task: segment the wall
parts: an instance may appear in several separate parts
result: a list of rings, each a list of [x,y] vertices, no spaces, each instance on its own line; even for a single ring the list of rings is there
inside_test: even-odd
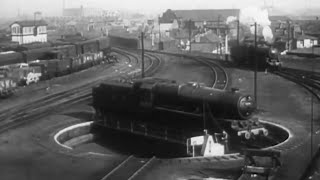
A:
[[[118,36],[109,36],[110,47],[111,46],[118,47],[133,48],[135,49],[140,48],[140,43],[138,39],[122,37]]]
[[[20,25],[16,24],[13,24],[11,27],[12,39],[13,42],[17,42],[20,44],[26,44],[34,42],[47,42],[47,31],[46,26],[38,26],[37,29],[37,33],[38,33],[35,37],[33,31],[34,27],[23,27],[22,30],[22,34]],[[19,31],[15,31],[18,30],[15,28],[19,28]]]
[[[212,52],[217,46],[217,44],[211,43],[191,43],[191,50],[193,51],[197,51],[209,53],[213,53]]]
[[[47,35],[45,34],[40,34],[36,36],[31,35],[25,36],[23,36],[22,40],[22,44],[26,44],[34,42],[47,42]]]
[[[307,71],[312,71],[312,69],[316,72],[320,73],[320,58],[316,58],[312,59],[313,58],[307,58],[296,56],[287,55],[283,55],[279,57],[279,58],[282,63],[282,67],[294,69],[306,70]]]

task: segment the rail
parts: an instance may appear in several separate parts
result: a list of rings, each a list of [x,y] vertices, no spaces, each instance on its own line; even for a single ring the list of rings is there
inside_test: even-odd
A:
[[[129,132],[133,134],[145,136],[156,139],[163,140],[174,143],[183,144],[183,146],[186,142],[187,138],[185,137],[185,133],[183,130],[179,130],[172,128],[156,125],[158,124],[145,123],[141,123],[134,121],[123,121],[115,120],[111,121],[104,118],[97,121],[97,124],[101,125],[101,126],[120,131]]]
[[[309,73],[298,70],[296,71],[292,69],[283,69],[279,71],[274,71],[273,73],[291,81],[294,82],[303,87],[311,93],[316,99],[320,101],[320,78],[318,75],[310,76],[310,74]]]
[[[100,180],[105,180],[124,179],[133,180],[147,168],[147,166],[150,166],[156,159],[155,157],[149,158],[141,158],[135,157],[132,155],[131,155],[123,161],[111,171]]]
[[[229,81],[228,75],[227,73],[222,66],[215,62],[214,63],[214,59],[213,59],[206,57],[192,55],[179,53],[164,52],[162,51],[145,50],[146,53],[151,54],[161,54],[173,56],[188,58],[196,61],[209,67],[212,72],[213,76],[213,82],[211,86],[213,88],[224,90],[226,89]],[[119,49],[131,51],[141,51],[141,49],[133,49],[120,47],[116,47],[116,49]]]
[[[91,100],[91,88],[97,85],[103,81],[107,79],[111,79],[116,77],[118,75],[113,72],[106,76],[100,77],[94,81],[85,84],[78,87],[67,90],[61,91],[60,92],[45,96],[28,103],[21,105],[17,106],[13,109],[7,110],[2,111],[0,117],[0,134],[8,130],[19,126],[29,122],[34,121],[51,113],[55,111],[57,107],[61,108],[70,105],[81,102]],[[131,56],[125,56],[128,63],[132,62]],[[132,69],[129,67],[125,67],[126,72]]]

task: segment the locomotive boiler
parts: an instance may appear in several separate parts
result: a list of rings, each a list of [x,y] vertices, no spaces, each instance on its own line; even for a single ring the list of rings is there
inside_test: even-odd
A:
[[[214,130],[219,126],[220,130],[226,130],[237,129],[234,122],[241,122],[242,126],[246,122],[250,120],[256,108],[253,98],[249,95],[245,95],[235,91],[224,91],[207,87],[197,83],[191,83],[179,84],[174,81],[151,78],[126,82],[121,82],[113,81],[105,82],[94,88],[92,92],[93,98],[93,107],[95,108],[97,117],[102,117],[111,113],[121,114],[122,118],[127,115],[126,118],[133,119],[163,126],[169,126],[173,128],[182,128],[188,131],[205,129]],[[210,117],[207,121],[204,116]],[[251,122],[251,127],[254,128],[254,126]],[[248,127],[242,128],[248,130]]]

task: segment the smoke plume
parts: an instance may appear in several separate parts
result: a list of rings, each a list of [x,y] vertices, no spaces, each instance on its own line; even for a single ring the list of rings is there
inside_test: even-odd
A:
[[[240,10],[240,23],[250,28],[251,33],[254,34],[254,31],[255,29],[253,25],[256,21],[257,25],[257,34],[260,35],[264,36],[264,38],[267,42],[271,43],[273,39],[273,35],[272,31],[270,27],[271,23],[269,19],[269,17],[267,9],[263,9],[255,7],[248,7]]]
[[[237,17],[233,16],[229,16],[227,19],[226,24],[231,24],[229,23],[233,22],[237,20]]]

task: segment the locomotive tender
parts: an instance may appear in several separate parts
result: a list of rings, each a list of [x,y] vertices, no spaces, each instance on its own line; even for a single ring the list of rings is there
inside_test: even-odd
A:
[[[173,81],[151,78],[146,79],[124,82],[111,81],[102,83],[99,87],[94,87],[92,91],[93,99],[93,106],[96,111],[97,121],[110,117],[110,114],[121,114],[122,121],[135,120],[145,123],[154,124],[164,127],[164,126],[172,128],[183,129],[190,134],[203,131],[203,129],[208,129],[211,133],[226,131],[232,134],[236,134],[245,129],[246,134],[246,138],[250,138],[253,130],[257,128],[261,130],[266,131],[260,124],[251,118],[256,108],[253,98],[249,95],[244,95],[236,91],[224,91],[207,87],[197,83],[193,83],[179,84]],[[209,119],[204,119],[205,116],[210,117]],[[240,128],[239,125],[240,124],[245,127]],[[248,126],[244,126],[247,122]]]

